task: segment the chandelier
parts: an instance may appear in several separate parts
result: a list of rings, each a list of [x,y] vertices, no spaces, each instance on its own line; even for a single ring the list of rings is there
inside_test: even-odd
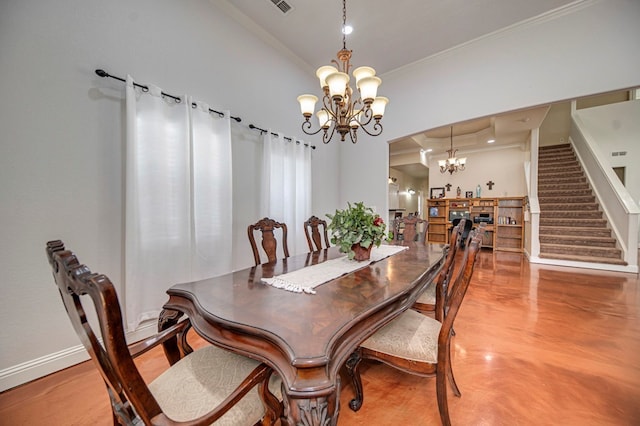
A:
[[[465,170],[466,158],[456,158],[455,155],[457,151],[453,149],[453,125],[450,128],[450,141],[451,145],[450,149],[446,151],[449,158],[446,160],[439,160],[439,164],[441,173],[449,172],[451,175],[455,172]]]
[[[329,65],[320,67],[316,72],[323,92],[322,108],[316,113],[318,119],[319,127],[315,132],[311,130],[312,126],[310,119],[314,112],[318,97],[308,94],[302,95],[297,98],[304,118],[302,129],[307,135],[314,135],[323,130],[323,142],[328,144],[336,131],[341,135],[341,141],[345,141],[347,133],[353,143],[357,143],[357,130],[360,128],[370,136],[379,136],[383,130],[381,122],[388,99],[384,97],[377,97],[377,88],[381,83],[381,79],[375,76],[375,70],[367,66],[360,67],[353,70],[353,75],[356,87],[360,96],[354,100],[354,93],[349,84],[350,79],[349,72],[351,67],[350,60],[353,51],[346,49],[346,0],[343,0],[343,19],[342,34],[343,47],[337,54],[338,62],[334,58],[331,62],[336,66]],[[373,126],[368,129],[369,124]]]

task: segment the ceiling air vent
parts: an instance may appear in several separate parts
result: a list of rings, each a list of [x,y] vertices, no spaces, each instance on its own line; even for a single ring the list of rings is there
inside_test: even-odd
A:
[[[293,10],[293,6],[289,3],[287,1],[281,0],[269,0],[272,4],[280,10],[283,14],[287,14],[289,12]]]

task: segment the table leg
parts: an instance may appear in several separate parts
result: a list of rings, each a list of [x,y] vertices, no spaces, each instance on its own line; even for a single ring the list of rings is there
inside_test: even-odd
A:
[[[185,329],[185,331],[176,337],[169,339],[162,343],[164,351],[168,361],[172,365],[179,361],[184,356],[194,351],[187,342],[186,337],[190,326]],[[158,331],[160,332],[168,328],[177,323],[183,315],[183,313],[178,311],[163,308],[158,319]]]
[[[292,397],[286,394],[283,388],[283,395],[284,409],[286,418],[283,420],[283,424],[289,426],[336,426],[339,412],[339,396],[340,382],[337,383],[336,391],[330,394],[308,399],[303,399]]]

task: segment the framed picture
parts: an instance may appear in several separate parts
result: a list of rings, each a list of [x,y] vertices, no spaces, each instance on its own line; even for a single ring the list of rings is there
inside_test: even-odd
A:
[[[465,194],[465,198],[473,198],[473,191],[466,191]]]
[[[430,198],[444,198],[445,191],[444,187],[436,187],[430,189]]]

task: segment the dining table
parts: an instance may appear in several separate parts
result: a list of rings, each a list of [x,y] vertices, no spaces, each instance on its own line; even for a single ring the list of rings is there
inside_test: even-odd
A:
[[[340,369],[362,342],[379,329],[412,306],[420,294],[434,282],[442,268],[448,245],[398,241],[407,248],[380,260],[361,263],[356,269],[317,286],[310,292],[289,291],[266,283],[263,279],[283,277],[306,268],[319,268],[346,256],[335,247],[285,258],[211,278],[172,285],[167,291],[169,298],[160,317],[159,328],[164,328],[186,315],[197,333],[210,343],[263,362],[270,366],[281,379],[284,413],[281,423],[285,425],[325,426],[337,424],[340,407]]]

